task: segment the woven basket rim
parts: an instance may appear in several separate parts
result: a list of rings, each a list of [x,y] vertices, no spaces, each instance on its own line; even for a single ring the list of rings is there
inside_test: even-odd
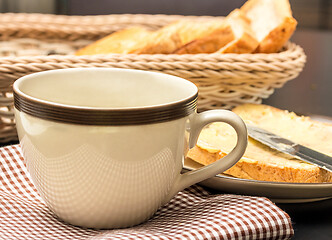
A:
[[[250,53],[244,54],[229,53],[223,54],[218,53],[202,54],[181,54],[183,55],[175,54],[110,54],[88,55],[77,56],[75,55],[60,55],[38,56],[18,56],[0,57],[0,64],[6,64],[18,62],[19,63],[26,62],[24,63],[59,61],[64,61],[69,60],[73,62],[78,62],[82,60],[99,61],[110,61],[111,59],[114,61],[134,61],[144,61],[151,62],[155,61],[160,62],[164,61],[169,62],[197,62],[195,61],[204,62],[234,62],[241,63],[262,62],[266,63],[275,62],[282,62],[289,61],[289,59],[297,59],[299,56],[304,54],[303,48],[296,44],[288,41],[283,50],[277,53],[260,53],[254,54]]]

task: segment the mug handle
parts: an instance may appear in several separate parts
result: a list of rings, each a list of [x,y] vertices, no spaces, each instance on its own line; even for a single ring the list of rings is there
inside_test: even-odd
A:
[[[235,130],[237,134],[237,144],[230,153],[215,162],[196,170],[193,170],[179,175],[178,179],[176,180],[169,193],[164,203],[166,203],[176,194],[180,191],[192,185],[214,176],[228,169],[233,166],[236,162],[240,160],[244,153],[246,149],[248,141],[247,129],[245,124],[241,118],[237,115],[231,111],[227,110],[210,110],[197,114],[195,114],[191,120],[190,118],[190,126],[189,147],[191,148],[195,146],[197,142],[200,133],[204,126],[210,123],[215,122],[224,122],[232,126]]]

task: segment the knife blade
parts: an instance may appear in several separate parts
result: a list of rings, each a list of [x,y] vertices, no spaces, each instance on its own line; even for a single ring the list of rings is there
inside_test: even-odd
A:
[[[284,153],[308,163],[310,163],[326,170],[332,172],[332,157],[329,156],[309,148],[277,135],[261,128],[248,124],[247,123],[248,136],[258,141],[271,148]]]

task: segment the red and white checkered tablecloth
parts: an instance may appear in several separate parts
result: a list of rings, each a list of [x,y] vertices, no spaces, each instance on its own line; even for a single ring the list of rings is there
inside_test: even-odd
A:
[[[254,197],[225,194],[212,194],[198,186],[193,186],[179,193],[165,206],[158,210],[154,217],[147,222],[137,226],[129,228],[112,230],[101,230],[80,228],[61,221],[48,208],[37,192],[28,174],[21,154],[19,144],[0,148],[0,239],[108,239],[290,239],[294,233],[289,216],[267,199],[262,197]]]

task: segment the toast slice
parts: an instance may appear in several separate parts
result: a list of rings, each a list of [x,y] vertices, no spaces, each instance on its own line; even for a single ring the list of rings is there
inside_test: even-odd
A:
[[[242,159],[231,168],[224,173],[240,178],[259,180],[263,181],[286,182],[315,183],[328,182],[332,182],[332,173],[294,158],[290,156],[272,149],[250,138],[249,139],[248,146]],[[241,117],[246,122],[260,127],[277,134],[326,154],[332,157],[332,150],[331,146],[332,140],[332,125],[311,120],[309,117],[298,116],[294,113],[278,109],[267,105],[246,104],[234,108],[233,111]],[[234,130],[228,125],[224,123],[213,123],[202,131],[196,146],[188,152],[187,157],[204,165],[212,163],[231,151],[236,142],[236,135]]]
[[[256,38],[254,33],[251,28],[250,24],[250,20],[244,15],[242,11],[237,9],[230,13],[229,18],[226,18],[232,29],[235,37],[235,39],[227,44],[216,52],[220,53],[251,53],[255,51],[259,44],[258,40]]]
[[[173,31],[166,31],[162,29],[155,31],[149,31],[141,27],[137,26],[121,30],[113,33],[83,48],[78,50],[74,55],[83,55],[106,54],[112,53],[125,54],[166,54],[171,53],[181,46],[181,41],[178,33]]]
[[[241,10],[251,22],[251,28],[255,34],[256,38],[259,42],[259,44],[255,52],[260,53],[271,53],[278,52],[284,45],[288,41],[295,30],[297,25],[297,21],[293,18],[291,9],[290,4],[288,0],[248,0],[241,8]]]

